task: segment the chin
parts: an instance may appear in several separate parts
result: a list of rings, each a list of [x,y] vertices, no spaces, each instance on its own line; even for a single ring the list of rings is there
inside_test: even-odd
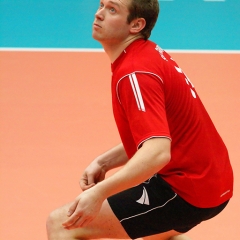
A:
[[[93,39],[98,41],[101,42],[102,38],[97,34],[93,32],[92,35]]]

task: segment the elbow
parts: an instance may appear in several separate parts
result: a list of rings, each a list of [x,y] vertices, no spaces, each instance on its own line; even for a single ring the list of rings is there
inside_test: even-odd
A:
[[[166,155],[168,155],[166,159],[166,166],[171,160],[171,153],[170,152]]]
[[[162,168],[168,164],[170,162],[171,158],[171,153],[169,152],[164,152],[160,154],[159,154],[157,158],[157,162],[160,168]]]
[[[148,158],[152,159],[150,164],[154,164],[154,167],[160,169],[167,165],[170,162],[171,158],[171,143],[169,139],[165,138],[152,138],[145,142],[144,143],[142,149],[148,157]],[[154,159],[154,161],[152,161],[153,159]]]
[[[171,159],[171,154],[172,153],[169,152],[165,153],[165,157],[164,158],[167,165],[170,161]]]

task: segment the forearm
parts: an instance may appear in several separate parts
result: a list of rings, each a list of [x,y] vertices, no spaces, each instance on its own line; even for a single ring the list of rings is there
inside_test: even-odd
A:
[[[97,161],[100,166],[101,166],[107,171],[111,170],[111,169],[119,167],[125,164],[128,160],[125,150],[122,144],[120,144],[108,151],[102,154],[95,159],[95,161]]]
[[[167,164],[170,159],[170,141],[167,139],[162,139],[153,139],[146,141],[133,157],[126,163],[124,167],[110,177],[89,187],[77,197],[69,209],[68,214],[69,218],[63,224],[64,227],[68,229],[72,229],[86,225],[89,222],[94,219],[100,210],[102,204],[105,199],[112,195],[141,183],[149,178]],[[121,144],[107,153],[103,158],[107,162],[112,158],[114,159],[115,154],[124,153]],[[116,167],[116,163],[121,164],[126,160],[126,155],[121,157],[112,165]]]
[[[143,144],[142,148],[138,150],[136,154],[126,163],[126,165],[113,175],[107,179],[96,185],[96,190],[100,192],[104,196],[102,197],[106,198],[121,191],[122,191],[137,185],[146,180],[156,173],[168,163],[170,159],[170,141],[167,139],[155,139],[147,141]],[[160,141],[160,146],[158,145]]]

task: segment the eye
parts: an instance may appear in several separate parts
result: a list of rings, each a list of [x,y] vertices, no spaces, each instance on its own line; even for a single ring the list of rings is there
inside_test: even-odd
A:
[[[116,9],[112,7],[111,6],[110,11],[111,13],[115,13],[116,11]]]
[[[104,5],[102,4],[104,3],[100,3],[99,8],[100,9],[102,9]]]

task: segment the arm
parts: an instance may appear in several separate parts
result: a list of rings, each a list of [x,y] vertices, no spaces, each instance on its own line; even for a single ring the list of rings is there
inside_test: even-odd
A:
[[[143,182],[148,179],[156,173],[166,165],[170,160],[170,140],[166,138],[154,138],[145,142],[143,145],[136,153],[126,164],[123,168],[107,179],[99,184],[96,189],[103,197],[105,199],[110,196],[117,193],[137,185]]]
[[[105,153],[99,156],[97,159],[98,164],[104,168],[108,171],[114,168],[124,165],[128,160],[125,150],[122,144],[122,143],[111,149]]]
[[[105,178],[105,176],[106,172],[114,168],[124,165],[128,160],[126,153],[122,144],[120,144],[94,159],[93,161],[86,169],[83,174],[80,180],[80,185],[83,191],[92,187]]]
[[[62,225],[69,229],[80,227],[87,225],[90,221],[94,219],[100,210],[103,201],[110,196],[119,192],[127,189],[137,185],[146,180],[156,173],[166,165],[170,160],[170,140],[166,138],[154,138],[146,141],[143,145],[131,159],[117,172],[111,176],[107,179],[103,181],[79,195],[74,202],[68,212],[69,219]]]

